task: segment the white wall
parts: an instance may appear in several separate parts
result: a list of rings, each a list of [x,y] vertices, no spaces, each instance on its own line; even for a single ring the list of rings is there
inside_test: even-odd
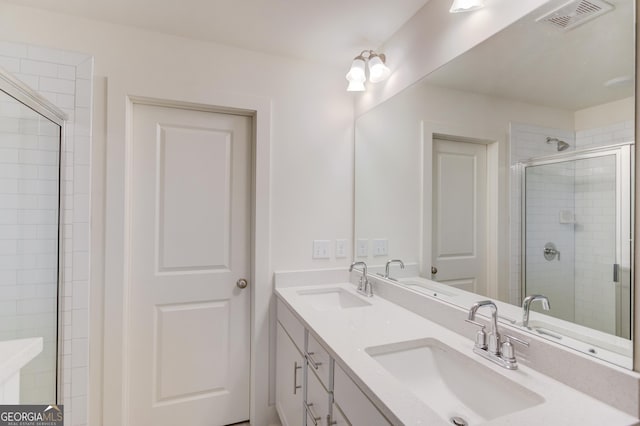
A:
[[[366,92],[357,98],[356,115],[361,114],[406,88],[430,73],[547,2],[548,0],[488,0],[485,7],[473,13],[452,14],[448,11],[451,5],[451,0],[431,0],[420,10],[378,50],[387,55],[387,63],[393,73],[385,83],[369,84]]]
[[[271,98],[273,104],[272,135],[273,192],[272,265],[274,269],[329,267],[346,264],[347,260],[311,261],[311,242],[314,238],[333,239],[351,237],[352,183],[352,98],[344,90],[344,68],[329,68],[310,63],[145,31],[27,8],[3,4],[0,8],[0,39],[23,42],[91,53],[95,58],[95,76],[131,81],[128,86],[172,85],[190,90],[232,93]]]
[[[113,110],[112,105],[125,103],[124,94],[135,95],[170,88],[175,94],[203,98],[218,93],[265,98],[271,102],[271,249],[261,255],[270,260],[270,270],[316,268],[325,268],[348,265],[349,258],[318,261],[311,260],[312,239],[351,239],[353,202],[353,101],[344,89],[344,70],[310,63],[140,30],[133,28],[88,20],[3,3],[0,7],[0,39],[89,53],[95,57],[94,84],[123,87],[132,91],[107,100],[107,105],[93,105],[96,110]],[[117,125],[123,117],[106,117],[107,140],[115,142],[124,139],[123,129]],[[97,424],[100,414],[97,406],[90,414],[90,424]],[[94,321],[91,326],[92,336],[99,336],[101,326]],[[103,128],[105,116],[96,116],[95,128]],[[92,284],[92,291],[99,294],[102,289],[96,279]],[[257,397],[266,405],[265,392],[262,388]],[[106,216],[122,214],[111,210],[107,204]],[[93,256],[93,264],[103,262],[99,256]],[[94,394],[100,390],[94,383],[91,388]],[[104,176],[96,175],[95,180],[104,182]],[[260,277],[270,283],[272,278]],[[98,371],[91,377],[101,377]],[[266,389],[267,382],[258,385]],[[104,140],[100,134],[96,141]]]

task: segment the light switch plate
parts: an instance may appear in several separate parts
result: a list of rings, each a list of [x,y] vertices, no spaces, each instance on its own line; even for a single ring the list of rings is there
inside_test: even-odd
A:
[[[335,257],[338,258],[346,258],[347,256],[347,240],[345,239],[338,239],[336,240],[335,253]]]
[[[386,239],[374,239],[373,242],[373,256],[387,256],[388,254],[388,240]]]
[[[357,242],[357,257],[368,257],[368,246],[369,242],[368,239],[358,239]]]
[[[313,248],[312,259],[330,259],[330,240],[313,240]]]

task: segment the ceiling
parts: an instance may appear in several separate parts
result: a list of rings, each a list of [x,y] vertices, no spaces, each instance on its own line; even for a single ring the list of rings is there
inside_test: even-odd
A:
[[[6,2],[120,24],[253,50],[334,65],[349,67],[349,61],[364,49],[375,49],[391,36],[429,0],[325,0],[319,1],[299,0],[32,0],[1,0]]]
[[[627,84],[616,87],[604,87],[605,81],[620,77],[635,77],[634,0],[606,0],[616,8],[571,30],[563,31],[545,23],[536,22],[537,18],[554,9],[550,6],[542,7],[429,75],[426,80],[432,84],[540,105],[544,105],[573,111],[633,96],[635,91],[632,78]],[[555,5],[566,3],[566,1],[555,1]]]

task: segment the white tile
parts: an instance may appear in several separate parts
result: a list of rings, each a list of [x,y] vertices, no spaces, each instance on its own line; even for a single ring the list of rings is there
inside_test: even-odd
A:
[[[72,355],[71,353],[72,361],[72,368],[84,367],[88,367],[88,339],[74,339],[72,342]],[[86,380],[86,377],[83,379]],[[73,381],[73,375],[72,378]]]
[[[76,68],[75,66],[63,65],[58,65],[57,68],[57,77],[61,79],[70,80],[75,80],[76,78]]]
[[[11,57],[17,57],[15,58],[24,57],[27,55],[27,45],[23,44],[4,41],[0,41],[0,54]]]
[[[89,280],[89,253],[87,252],[73,251],[73,280],[76,281]]]
[[[73,283],[73,309],[87,309],[89,305],[89,285],[88,281],[79,281]]]
[[[45,91],[56,93],[66,94],[71,95],[75,93],[75,85],[73,81],[64,80],[55,78],[40,77],[40,90]]]
[[[35,75],[43,77],[50,77],[57,78],[58,72],[58,67],[56,64],[48,62],[30,60],[25,58],[20,60],[20,73],[26,74]]]
[[[18,73],[20,70],[20,63],[19,59],[13,57],[3,56],[0,55],[0,67],[4,68],[7,71],[11,73]]]
[[[88,325],[89,319],[88,314],[88,310],[84,309],[75,309],[72,311],[73,319],[73,326],[72,337],[73,339],[88,338]]]
[[[88,57],[86,60],[79,64],[77,66],[76,74],[78,79],[92,80],[93,74],[93,57]]]
[[[51,62],[68,65],[76,65],[85,61],[90,56],[85,54],[37,46],[28,46],[27,56],[32,59]]]
[[[38,76],[24,74],[20,73],[16,73],[15,76],[17,78],[24,83],[30,88],[34,90],[39,90],[39,80],[40,80]]]
[[[88,80],[76,80],[76,104],[78,107],[91,108],[92,90],[92,81]]]

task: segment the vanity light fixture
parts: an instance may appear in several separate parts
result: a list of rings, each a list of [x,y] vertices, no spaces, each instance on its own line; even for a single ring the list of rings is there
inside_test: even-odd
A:
[[[372,50],[364,50],[354,59],[349,71],[346,76],[349,83],[347,91],[365,91],[364,83],[367,80],[366,71],[368,64],[369,76],[369,81],[373,83],[381,82],[388,78],[391,72],[389,68],[385,64],[385,55],[377,53]]]
[[[473,11],[484,7],[484,0],[454,0],[451,8],[449,13],[453,13],[466,12]]]

